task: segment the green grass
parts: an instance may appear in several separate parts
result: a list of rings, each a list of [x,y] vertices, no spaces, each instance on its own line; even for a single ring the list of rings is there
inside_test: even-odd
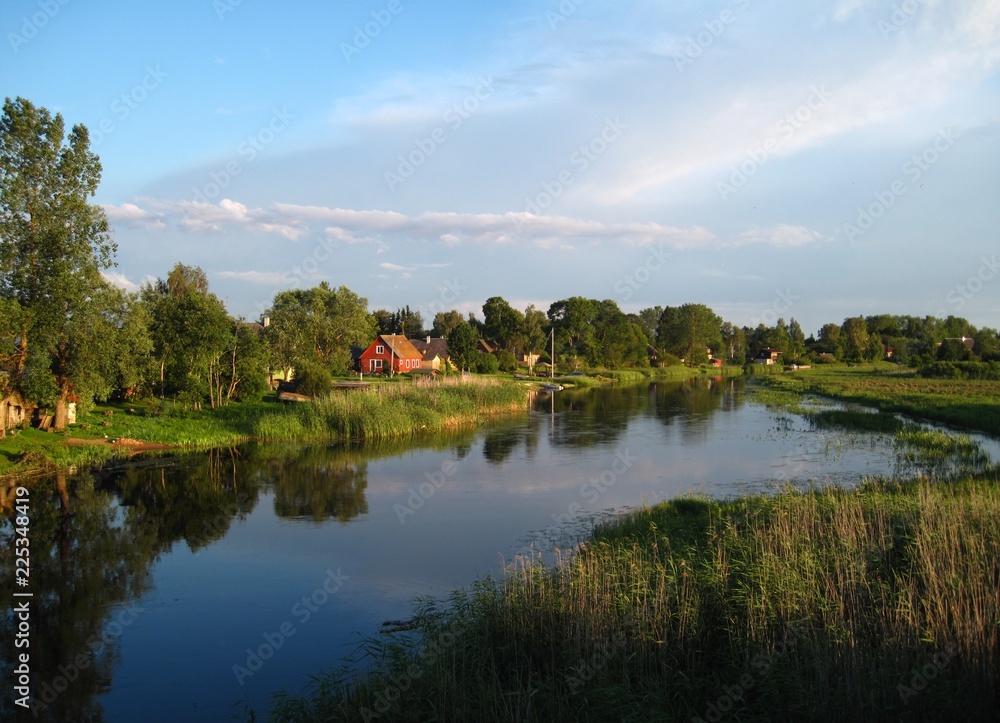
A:
[[[528,407],[527,387],[519,383],[475,378],[464,380],[454,377],[441,380],[378,384],[367,390],[336,391],[314,403],[278,404],[271,400],[257,403],[235,403],[222,408],[193,411],[171,403],[161,404],[103,405],[77,420],[89,428],[73,425],[68,433],[46,433],[29,429],[0,441],[0,475],[25,474],[53,466],[63,467],[97,463],[128,452],[108,445],[70,446],[65,443],[67,435],[84,439],[131,439],[178,447],[213,447],[251,441],[345,441],[396,438],[475,425],[497,415],[525,411]]]
[[[725,713],[733,720],[992,720],[1000,700],[1000,485],[995,472],[951,483],[874,481],[853,492],[836,489],[719,501],[688,498],[643,509],[597,530],[589,543],[551,569],[519,558],[503,579],[485,581],[442,602],[422,601],[408,631],[368,639],[355,660],[317,677],[304,695],[277,695],[271,715],[273,721],[391,720],[490,721],[718,720]],[[372,670],[358,676],[361,664]]]
[[[963,428],[1000,435],[1000,380],[931,379],[920,377],[912,370],[886,363],[850,367],[839,365],[822,365],[809,369],[761,378],[758,382],[773,391],[801,394],[816,394],[844,401],[864,404],[885,412],[899,412],[918,418],[936,421]]]

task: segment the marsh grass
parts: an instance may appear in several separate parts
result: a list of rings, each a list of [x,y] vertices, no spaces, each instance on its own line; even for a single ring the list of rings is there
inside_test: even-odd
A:
[[[280,441],[307,439],[361,440],[400,437],[431,431],[441,431],[470,426],[497,415],[527,410],[527,390],[522,384],[486,379],[445,378],[438,380],[376,386],[364,391],[336,391],[310,404],[299,404],[289,409],[263,414],[252,422],[254,438]]]
[[[501,580],[486,580],[446,601],[421,604],[408,631],[368,639],[358,658],[316,679],[303,695],[279,695],[274,702],[272,720],[510,721],[515,720],[718,720],[723,713],[735,720],[992,720],[999,704],[1000,486],[994,473],[951,483],[869,481],[853,492],[836,489],[719,501],[687,498],[643,509],[597,529],[590,542],[549,569],[530,559],[515,559]],[[431,645],[442,639],[442,631],[450,631],[449,645]],[[359,666],[372,671],[357,678]]]

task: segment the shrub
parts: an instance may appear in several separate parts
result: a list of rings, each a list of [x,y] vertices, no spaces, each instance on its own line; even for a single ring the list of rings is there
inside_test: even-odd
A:
[[[333,381],[331,371],[319,363],[310,361],[296,365],[296,371],[297,389],[298,393],[308,396],[320,396],[328,394],[333,389]]]

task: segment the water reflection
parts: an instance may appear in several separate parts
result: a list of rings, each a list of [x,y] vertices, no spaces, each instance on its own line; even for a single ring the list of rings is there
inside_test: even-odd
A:
[[[746,408],[742,380],[703,379],[538,395],[531,414],[452,434],[354,446],[255,444],[194,454],[158,457],[71,478],[61,475],[38,482],[32,490],[32,590],[35,595],[31,646],[36,699],[49,705],[36,720],[104,720],[101,703],[131,711],[175,702],[145,698],[144,667],[176,665],[169,655],[190,656],[191,671],[170,672],[186,685],[184,696],[215,694],[217,707],[227,708],[244,690],[221,689],[232,682],[226,663],[284,620],[295,597],[315,589],[317,572],[342,564],[353,581],[324,612],[355,635],[368,629],[358,619],[382,613],[390,596],[405,601],[414,589],[426,592],[431,578],[451,586],[471,582],[494,562],[498,551],[536,530],[562,529],[563,520],[589,520],[604,509],[639,503],[643,494],[671,497],[702,481],[753,484],[779,476],[811,476],[832,469],[856,479],[869,468],[865,459],[848,464],[829,452],[831,435],[815,435],[802,420],[776,434],[774,416],[759,407]],[[193,614],[215,631],[215,666],[195,662],[202,640],[165,650],[157,636],[181,636],[182,630],[129,632],[127,615],[141,615],[142,595],[172,606],[178,583],[194,588],[218,582],[225,570],[232,594],[225,610],[208,594],[204,604],[179,605],[156,614],[187,631]],[[0,618],[0,677],[8,681],[14,635],[13,527],[9,514],[0,523],[0,602],[8,612]],[[317,667],[336,660],[335,647],[357,639],[332,635],[317,615],[308,634],[291,640],[267,675],[314,655]],[[394,510],[428,474],[457,459],[464,461],[404,523]],[[579,516],[573,508],[589,502],[586,485],[627,452],[637,461]],[[1,694],[0,719],[11,719],[16,712],[9,686]],[[120,663],[122,635],[134,649],[133,659]],[[131,679],[133,690],[122,690],[121,679]],[[259,622],[250,623],[250,600]],[[186,548],[207,554],[185,557]]]

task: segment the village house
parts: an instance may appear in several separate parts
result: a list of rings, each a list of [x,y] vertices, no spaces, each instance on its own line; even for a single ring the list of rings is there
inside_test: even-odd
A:
[[[779,357],[783,354],[780,351],[768,348],[764,349],[761,349],[754,358],[754,363],[764,365],[773,365],[779,363]]]
[[[391,335],[386,334],[378,336],[360,356],[360,368],[363,373],[405,373],[422,368],[423,356],[406,337],[399,335]]]
[[[422,363],[421,368],[427,370],[441,371],[447,368],[450,358],[448,352],[448,343],[446,338],[433,338],[427,335],[426,339],[421,340],[417,339],[409,340],[414,347],[422,356]]]

